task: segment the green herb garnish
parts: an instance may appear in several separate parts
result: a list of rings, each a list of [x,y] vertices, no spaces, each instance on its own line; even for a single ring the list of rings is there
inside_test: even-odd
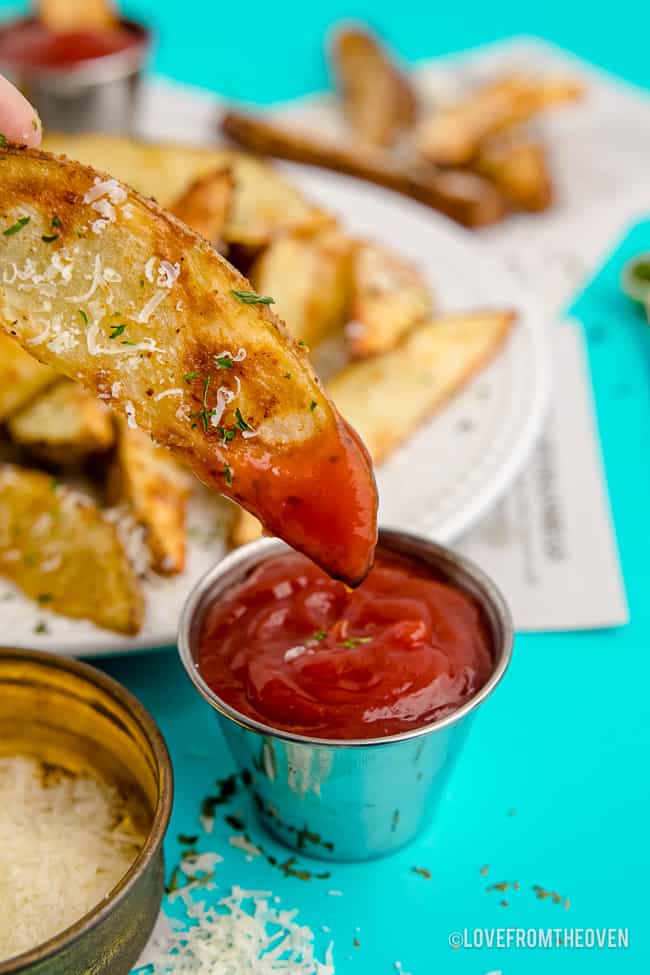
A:
[[[30,222],[30,217],[26,216],[18,219],[14,224],[3,231],[3,236],[7,237],[15,234],[19,232],[25,226]]]
[[[253,291],[242,291],[234,289],[231,289],[231,293],[239,302],[246,304],[265,304],[267,305],[275,303],[275,299],[269,296],[261,296]]]
[[[232,486],[232,471],[230,465],[226,464],[223,471],[226,485],[228,486]]]
[[[54,597],[51,593],[42,593],[37,596],[37,600],[40,604],[44,604],[48,603],[52,601]]]
[[[84,325],[85,326],[89,325],[88,324],[88,317],[87,313],[83,310],[79,308],[79,314],[81,318]]]
[[[310,411],[312,411],[313,412],[317,406],[317,402],[312,400],[310,404]]]
[[[51,223],[52,227],[56,228],[60,228],[63,226],[62,222],[58,216],[59,215],[55,215],[52,219]]]
[[[328,635],[326,631],[322,630],[318,630],[312,634],[312,638],[319,641],[322,641],[326,639]]]
[[[236,423],[240,430],[245,431],[251,431],[252,428],[247,422],[244,418],[239,408],[236,408],[235,412],[236,418]]]
[[[354,637],[347,639],[340,644],[339,645],[347,648],[352,649],[358,646],[358,645],[367,643],[371,641],[372,637],[369,636],[365,637]]]
[[[223,439],[224,443],[229,443],[236,437],[237,431],[235,428],[231,428],[219,427],[218,430]]]
[[[198,372],[194,371],[195,372],[190,372],[184,375],[183,379],[187,383],[191,382],[192,380],[198,376]]]
[[[124,332],[126,328],[126,324],[121,324],[116,326],[111,326],[112,330],[110,336],[109,334],[109,339],[113,340],[120,336]]]
[[[48,626],[45,621],[39,621],[34,628],[34,633],[39,634],[44,634],[49,632]]]
[[[137,343],[133,341],[129,340],[122,340],[121,345],[131,346],[135,346]]]
[[[4,148],[8,145],[8,141],[6,137],[3,133],[0,133],[0,147]]]
[[[41,240],[45,243],[51,243],[59,239],[59,234],[54,234],[52,235],[42,235]]]
[[[292,378],[292,373],[290,372],[286,372],[284,375],[285,378],[289,380]]]
[[[222,356],[215,356],[214,359],[215,362],[218,367],[224,369],[229,369],[234,365],[234,360],[229,356],[226,355]]]

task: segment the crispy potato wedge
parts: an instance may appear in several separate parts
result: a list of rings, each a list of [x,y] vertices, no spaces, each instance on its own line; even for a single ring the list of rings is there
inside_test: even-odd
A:
[[[25,408],[11,417],[8,422],[8,431],[14,442],[28,449],[30,453],[56,464],[73,465],[89,455],[107,450],[114,442],[113,420],[110,411],[88,391],[76,383],[63,380],[42,393]]]
[[[313,373],[306,354],[245,280],[202,238],[146,198],[80,164],[37,151],[8,147],[0,152],[0,184],[2,188],[0,261],[3,268],[17,268],[14,277],[5,275],[0,290],[0,324],[43,361],[87,386],[159,442],[167,447],[205,483],[251,510],[273,532],[316,560],[332,574],[353,583],[362,580],[371,564],[376,536],[376,491],[369,459],[359,440],[331,405]],[[29,268],[29,283],[21,278]]]
[[[234,511],[230,525],[228,535],[228,543],[231,548],[236,548],[249,543],[258,539],[263,536],[263,529],[260,521],[244,509],[240,507]]]
[[[1,463],[0,468],[0,573],[12,581],[30,597],[49,609],[68,617],[90,620],[99,626],[125,634],[137,633],[142,623],[144,604],[138,579],[131,566],[114,524],[110,523],[90,500],[55,482],[48,474]]]
[[[234,180],[234,190],[223,235],[224,242],[256,249],[265,246],[275,234],[287,231],[310,233],[336,222],[335,217],[305,199],[301,192],[279,175],[270,164],[236,151],[140,142],[126,137],[96,134],[88,135],[55,135],[45,136],[44,147],[112,174],[146,196],[152,196],[164,206],[172,206],[185,192],[191,183],[218,170],[230,169]]]
[[[355,247],[352,281],[352,295],[350,309],[350,321],[346,328],[346,338],[351,354],[358,359],[384,352],[396,345],[404,335],[425,318],[432,314],[433,302],[427,283],[417,269],[380,245],[367,241],[357,241]]]
[[[476,172],[490,179],[514,208],[535,212],[547,209],[552,203],[552,183],[544,149],[541,144],[518,133],[505,132],[481,142],[473,166]]]
[[[452,395],[461,389],[472,376],[489,361],[504,341],[516,318],[512,312],[494,312],[453,315],[431,320],[415,329],[398,348],[384,354],[349,366],[329,383],[329,392],[343,415],[358,429],[365,441],[375,463],[379,463]]]
[[[37,7],[37,18],[45,26],[55,31],[71,31],[93,29],[103,29],[115,26],[117,22],[117,17],[113,5],[106,0],[38,0]]]
[[[44,365],[25,351],[15,340],[0,332],[0,422],[5,420],[31,400],[36,395],[59,378],[54,370]]]
[[[108,474],[107,492],[109,504],[128,504],[137,522],[144,527],[146,543],[150,553],[152,569],[161,574],[172,575],[183,571],[186,557],[186,511],[189,492],[187,476],[176,467],[167,452],[155,446],[143,431],[131,429],[123,420],[119,422],[117,449]]]
[[[234,189],[234,179],[230,168],[215,170],[195,180],[171,207],[171,212],[195,231],[216,245],[221,245],[232,205]]]
[[[416,138],[417,148],[423,157],[433,163],[446,166],[461,166],[470,163],[476,154],[481,140],[510,126],[524,121],[540,111],[582,97],[583,87],[571,80],[530,78],[524,75],[512,75],[497,79],[480,87],[460,101],[439,109],[419,124]]]
[[[490,182],[474,173],[463,171],[439,171],[430,166],[396,160],[391,152],[361,145],[351,146],[341,145],[294,129],[235,111],[229,111],[222,119],[221,128],[230,138],[251,151],[310,165],[320,166],[351,175],[399,192],[441,212],[465,226],[474,227],[487,225],[498,221],[507,209],[505,200]]]
[[[277,311],[295,338],[312,346],[344,326],[350,297],[353,247],[351,239],[337,229],[306,237],[301,235],[283,235],[276,238],[251,267],[250,278],[256,291],[263,295],[272,295],[276,300]]]
[[[381,43],[365,29],[340,29],[334,36],[330,53],[330,59],[342,98],[343,111],[359,138],[371,145],[390,147],[395,143],[401,133],[414,125],[417,109],[415,93],[406,74],[402,72]]]

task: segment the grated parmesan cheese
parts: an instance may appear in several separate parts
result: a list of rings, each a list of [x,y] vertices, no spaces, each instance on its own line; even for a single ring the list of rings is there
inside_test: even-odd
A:
[[[72,776],[62,773],[46,774],[36,760],[20,756],[0,757],[0,884],[2,907],[0,911],[0,961],[35,947],[70,926],[106,897],[128,870],[144,839],[134,833],[119,795],[110,786],[88,775]]]
[[[187,892],[181,899],[185,905],[188,924],[181,927],[177,920],[170,934],[158,938],[145,954],[152,975],[334,975],[333,944],[328,945],[322,963],[315,955],[314,934],[310,928],[297,922],[298,910],[279,909],[271,905],[272,892],[260,890],[243,890],[235,885],[230,895],[220,900],[217,907],[208,906],[202,901],[194,901]]]

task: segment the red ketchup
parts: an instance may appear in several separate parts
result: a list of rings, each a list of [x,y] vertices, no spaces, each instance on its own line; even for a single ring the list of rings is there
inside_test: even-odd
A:
[[[35,21],[26,20],[2,31],[0,35],[0,59],[15,64],[39,68],[62,69],[84,61],[116,53],[139,42],[137,35],[120,26],[98,29],[88,29],[69,31],[55,31]]]
[[[199,670],[210,687],[227,703],[245,715],[273,727],[315,737],[346,740],[387,736],[421,727],[455,711],[484,685],[493,670],[491,642],[483,612],[473,597],[436,576],[424,565],[387,552],[379,552],[373,570],[355,591],[332,579],[302,555],[292,553],[267,560],[207,609],[199,639]]]

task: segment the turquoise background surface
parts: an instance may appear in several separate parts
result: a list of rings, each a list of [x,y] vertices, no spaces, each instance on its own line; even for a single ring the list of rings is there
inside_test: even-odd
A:
[[[622,262],[641,249],[650,249],[650,223],[642,223],[621,243],[612,242],[612,258],[571,308],[587,338],[607,474],[632,619],[623,629],[590,633],[520,636],[508,677],[481,710],[432,830],[416,844],[389,859],[361,866],[333,866],[331,881],[287,879],[259,858],[248,864],[242,852],[229,846],[223,812],[243,811],[251,835],[282,860],[284,851],[260,832],[243,796],[218,814],[214,834],[198,845],[221,853],[226,861],[217,868],[219,886],[270,887],[316,931],[323,947],[329,936],[320,933],[321,924],[331,926],[340,975],[389,975],[397,959],[414,975],[483,975],[488,972],[519,973],[641,973],[650,972],[649,878],[650,748],[647,696],[650,685],[650,609],[647,549],[650,533],[650,332],[640,313],[619,294],[618,277]],[[128,4],[127,11],[159,26],[155,70],[232,96],[265,102],[291,97],[327,86],[321,36],[328,25],[343,15],[367,18],[409,59],[425,58],[524,32],[543,36],[634,82],[650,87],[650,65],[646,13],[639,3],[624,5],[554,2],[516,6],[504,1],[443,6],[416,0],[361,2],[228,4],[144,0]],[[176,774],[176,803],[166,851],[170,868],[178,859],[177,833],[197,833],[199,802],[233,768],[211,714],[188,684],[174,653],[164,652],[99,663],[138,694],[158,720],[170,746]],[[629,927],[629,950],[451,950],[447,938],[452,931],[500,926],[543,927]],[[569,910],[534,895],[536,883],[571,899]],[[521,889],[487,893],[487,884],[517,880]],[[431,880],[414,873],[413,866],[430,870]],[[343,891],[343,897],[327,896],[331,888]]]

